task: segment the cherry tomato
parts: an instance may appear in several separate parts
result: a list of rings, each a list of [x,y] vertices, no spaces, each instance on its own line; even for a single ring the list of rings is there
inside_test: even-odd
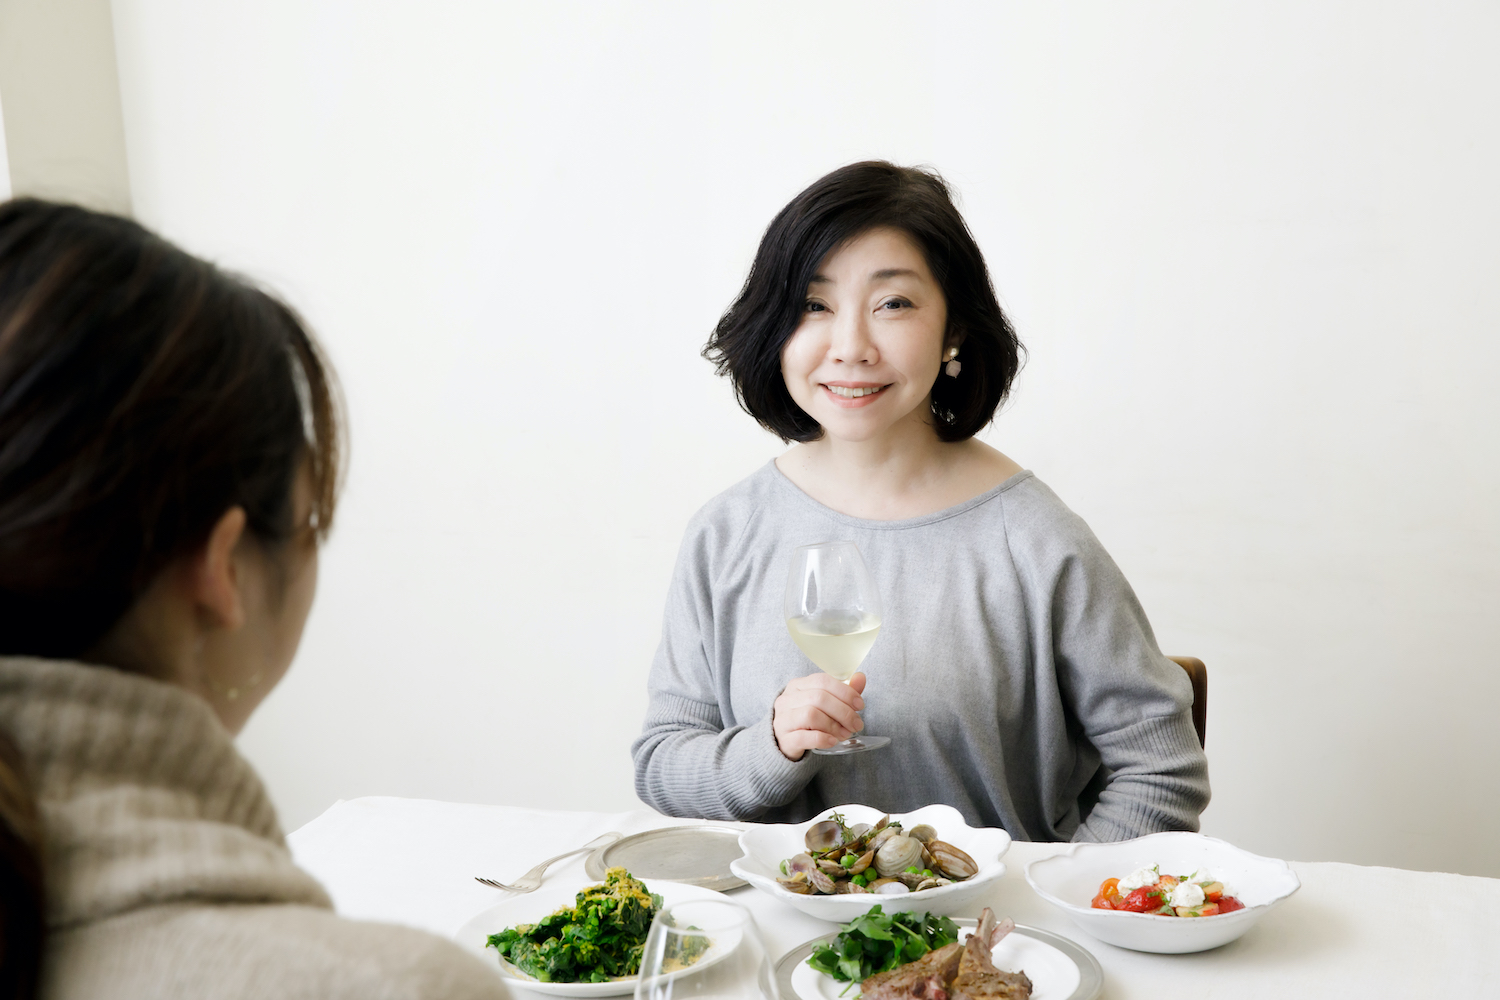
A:
[[[1222,883],[1216,881],[1207,884],[1203,886],[1205,897],[1208,901],[1216,902],[1224,895],[1224,887]]]
[[[1246,908],[1244,904],[1236,898],[1228,895],[1223,895],[1217,902],[1219,913],[1227,913]]]
[[[1111,910],[1115,908],[1109,897],[1102,892],[1093,899],[1091,904],[1092,908]]]
[[[1118,889],[1119,879],[1115,878],[1108,878],[1102,883],[1099,890],[1099,896],[1110,897],[1119,895]]]
[[[1124,897],[1123,905],[1117,908],[1127,911],[1139,913],[1158,910],[1163,904],[1162,894],[1156,885],[1137,888]]]

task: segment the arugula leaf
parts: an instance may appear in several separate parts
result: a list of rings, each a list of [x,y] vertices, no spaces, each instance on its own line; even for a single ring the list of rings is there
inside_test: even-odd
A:
[[[930,951],[955,942],[958,936],[958,926],[949,918],[928,913],[918,914],[907,912],[884,915],[881,905],[876,904],[865,914],[843,925],[839,934],[832,941],[817,945],[806,963],[815,970],[842,982],[860,982],[872,975],[892,969],[920,958]]]

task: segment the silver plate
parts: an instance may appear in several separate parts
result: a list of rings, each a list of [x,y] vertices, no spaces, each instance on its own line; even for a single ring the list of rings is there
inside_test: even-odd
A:
[[[744,855],[739,845],[739,831],[724,827],[699,825],[669,827],[631,835],[595,850],[585,860],[585,871],[591,879],[602,880],[609,867],[624,867],[636,878],[674,881],[724,892],[748,884],[730,872],[729,863]]]
[[[1074,942],[1055,933],[1026,925],[1017,924],[1011,933],[1029,936],[1055,948],[1077,964],[1080,974],[1079,986],[1065,1000],[1096,1000],[1102,991],[1103,981],[1102,968],[1092,954]],[[808,959],[816,945],[832,940],[839,932],[831,932],[794,948],[783,956],[775,965],[775,976],[781,1000],[798,1000],[798,995],[792,985],[792,974],[797,966]],[[970,918],[955,918],[955,924],[970,928],[977,927],[977,921]]]

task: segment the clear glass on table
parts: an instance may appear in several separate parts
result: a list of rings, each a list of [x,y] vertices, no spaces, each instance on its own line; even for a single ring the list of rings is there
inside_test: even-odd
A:
[[[725,899],[684,901],[664,906],[654,919],[645,944],[634,1000],[794,1000],[779,996],[761,934],[751,913],[739,904]]]

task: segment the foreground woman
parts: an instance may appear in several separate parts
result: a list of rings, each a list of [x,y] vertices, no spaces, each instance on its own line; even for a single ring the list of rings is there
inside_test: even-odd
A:
[[[718,818],[799,821],[842,803],[864,803],[895,813],[937,802],[956,806],[969,823],[1002,827],[1019,840],[1118,840],[1161,830],[1195,829],[1209,794],[1206,762],[1191,723],[1191,688],[1182,670],[1162,655],[1131,588],[1085,524],[1031,473],[972,436],[991,421],[1018,368],[1019,343],[995,296],[982,255],[936,174],[871,161],[836,170],[800,194],[770,223],[741,295],[718,324],[706,352],[733,381],[743,407],[769,430],[797,446],[703,507],[688,527],[668,599],[663,636],[650,676],[648,718],[633,751],[640,798],[664,813]],[[841,538],[858,542],[884,599],[883,628],[861,672],[846,685],[813,671],[785,631],[781,596],[794,547]],[[835,758],[808,753],[845,739],[864,726],[893,742],[883,749]]]
[[[315,344],[286,306],[123,220],[41,201],[0,203],[0,819],[0,881],[4,894],[0,989],[6,997],[95,998],[504,997],[498,977],[453,944],[413,930],[338,919],[321,887],[291,862],[266,791],[231,739],[290,666],[314,594],[319,543],[332,525],[342,436],[328,372]]]

